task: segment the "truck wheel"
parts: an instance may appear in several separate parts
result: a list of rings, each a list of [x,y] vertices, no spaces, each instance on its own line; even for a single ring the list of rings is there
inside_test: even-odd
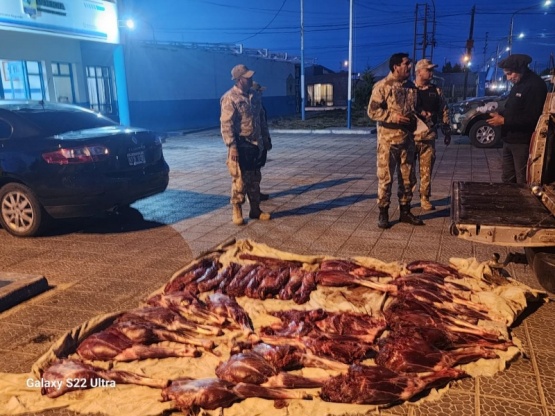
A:
[[[495,128],[491,126],[484,120],[478,120],[471,128],[469,132],[469,137],[473,145],[478,148],[489,148],[497,146],[500,141],[501,136],[501,132],[499,128]]]
[[[555,254],[547,252],[539,252],[534,255],[533,268],[534,272],[541,286],[551,293],[555,293]]]
[[[3,228],[9,233],[18,237],[29,237],[37,235],[42,229],[47,216],[34,193],[26,186],[18,183],[17,183],[9,183],[0,189],[0,222]]]

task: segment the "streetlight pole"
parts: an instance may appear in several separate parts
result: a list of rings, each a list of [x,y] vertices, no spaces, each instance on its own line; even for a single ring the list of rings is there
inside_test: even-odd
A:
[[[517,10],[512,13],[510,21],[509,33],[508,38],[508,54],[511,55],[512,53],[513,34],[514,22],[515,15],[523,11],[533,9],[537,7],[539,5],[534,5],[532,6],[527,7]],[[546,0],[543,4],[544,8],[550,5],[551,4],[551,0]]]
[[[118,21],[118,32],[119,38],[113,52],[114,70],[115,74],[116,92],[118,107],[118,113],[120,125],[126,126],[130,125],[130,115],[126,72],[124,43],[127,43],[127,34],[124,30],[123,37],[120,29],[119,20]],[[122,11],[121,5],[118,5],[118,18]]]
[[[300,70],[301,90],[301,118],[304,122],[305,118],[305,84],[304,61],[304,0],[300,0],[300,15],[301,13],[300,19],[301,19],[300,23],[301,55],[301,66]]]
[[[349,47],[348,70],[348,104],[347,111],[347,128],[351,130],[351,118],[352,96],[352,51],[353,47],[352,43],[353,33],[353,0],[350,0],[349,25]]]

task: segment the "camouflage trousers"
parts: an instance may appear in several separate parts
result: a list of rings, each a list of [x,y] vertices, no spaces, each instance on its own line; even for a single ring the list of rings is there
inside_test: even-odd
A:
[[[245,201],[245,195],[248,196],[251,208],[258,208],[260,203],[260,188],[261,174],[260,169],[246,171],[241,168],[238,161],[233,161],[228,156],[226,163],[232,179],[230,204],[242,205]]]
[[[420,178],[420,187],[419,192],[421,197],[429,198],[431,195],[431,184],[433,169],[436,157],[435,140],[415,141],[415,160],[413,172],[413,177],[412,181],[414,184],[413,192],[416,191],[416,186],[417,182],[416,175],[417,171],[416,162],[418,159],[418,167]]]
[[[378,205],[381,209],[389,207],[391,198],[393,178],[394,174],[397,173],[398,185],[398,196],[400,205],[410,204],[411,203],[415,177],[412,173],[415,152],[414,141],[409,140],[401,144],[392,144],[378,139],[377,156],[378,197]]]

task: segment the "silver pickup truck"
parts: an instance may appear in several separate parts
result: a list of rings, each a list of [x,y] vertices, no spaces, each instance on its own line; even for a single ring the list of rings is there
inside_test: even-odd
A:
[[[527,174],[527,185],[499,183],[465,182],[452,182],[451,214],[451,234],[464,239],[487,244],[506,246],[524,247],[528,261],[542,286],[549,291],[555,293],[555,92],[548,92],[543,112],[538,121],[531,143]]]

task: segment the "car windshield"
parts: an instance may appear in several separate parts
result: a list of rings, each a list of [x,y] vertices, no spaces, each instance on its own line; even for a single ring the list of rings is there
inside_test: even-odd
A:
[[[48,136],[59,134],[71,131],[75,131],[101,127],[113,126],[117,124],[104,116],[77,108],[68,107],[52,108],[35,108],[23,107],[14,111],[21,117],[21,119],[36,127],[44,134]]]

